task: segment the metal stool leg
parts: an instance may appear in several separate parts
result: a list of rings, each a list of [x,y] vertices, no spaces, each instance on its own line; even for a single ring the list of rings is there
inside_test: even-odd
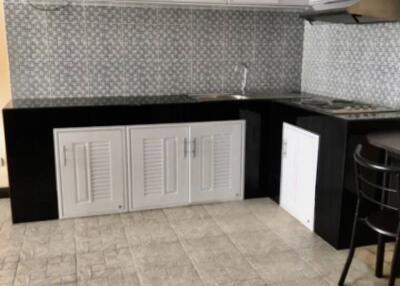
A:
[[[338,283],[339,286],[343,286],[348,273],[355,253],[355,241],[357,229],[359,221],[359,207],[360,201],[358,200],[357,202],[355,218],[353,224],[353,228],[351,237],[350,248],[347,260]]]
[[[398,272],[399,272],[400,264],[400,225],[397,234],[395,247],[393,257],[391,268],[391,271],[389,281],[389,286],[395,286],[395,282]]]
[[[382,279],[383,275],[384,260],[385,254],[385,239],[383,235],[379,234],[378,233],[377,248],[377,253],[375,271],[375,276]],[[388,174],[384,172],[382,182],[383,186],[388,187],[389,187],[389,184],[390,178],[388,178]],[[385,151],[384,156],[384,163],[385,165],[389,165],[390,163],[389,159],[389,155],[387,151]],[[381,198],[381,203],[385,203],[387,202],[387,198],[386,193],[383,192]]]
[[[378,236],[377,253],[376,262],[375,273],[376,277],[381,278],[383,277],[384,255],[385,257],[385,241],[383,236],[379,234]]]

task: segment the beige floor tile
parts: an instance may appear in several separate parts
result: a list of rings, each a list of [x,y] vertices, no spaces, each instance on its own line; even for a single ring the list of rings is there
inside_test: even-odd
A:
[[[129,246],[125,230],[122,226],[123,225],[117,225],[112,227],[110,226],[105,227],[107,228],[102,228],[101,233],[103,250],[116,249],[124,248],[128,248]]]
[[[0,286],[23,285],[78,285],[145,286],[149,285],[170,286],[270,286],[337,285],[348,251],[337,251],[307,229],[270,199],[256,199],[245,201],[137,212],[133,213],[12,225],[8,200],[0,200]],[[358,250],[347,280],[347,285],[370,286],[387,285],[387,279],[374,279],[375,246]],[[391,259],[388,254],[386,258],[386,272]],[[391,244],[387,252],[393,251]]]
[[[120,249],[112,249],[104,251],[104,256],[107,267],[117,267],[121,268],[128,267],[132,269],[132,270],[136,270],[133,254],[132,256],[131,251],[129,248],[122,248]]]
[[[231,233],[229,236],[233,242],[242,254],[247,255],[268,255],[269,253],[286,251],[291,249],[281,238],[269,230],[260,231],[248,232]]]
[[[296,281],[280,282],[271,284],[268,286],[330,286],[330,284],[324,278],[320,277],[315,277],[317,278],[307,278],[295,280]]]
[[[170,243],[156,243],[145,245],[131,249],[133,254],[135,258],[136,266],[138,267],[138,271],[158,270],[168,266],[179,266],[191,264],[190,260],[180,243],[176,242]]]
[[[250,232],[264,230],[268,230],[268,228],[256,218],[257,217],[250,213],[242,213],[240,214],[233,214],[230,216],[216,216],[214,217],[217,223],[225,233],[229,234],[233,233],[244,232]]]
[[[185,250],[188,255],[192,259],[196,261],[200,261],[226,253],[239,253],[238,249],[235,246],[227,236],[223,235],[224,236],[208,237],[199,239],[183,240],[182,243]]]
[[[215,216],[230,216],[234,214],[243,214],[250,213],[250,209],[245,206],[242,201],[238,202],[235,202],[219,203],[204,205],[204,207],[209,214],[214,217]]]
[[[191,220],[206,219],[211,217],[203,206],[187,206],[189,207],[184,207],[172,208],[164,209],[164,212],[169,221]]]
[[[99,236],[91,238],[87,238],[77,237],[75,238],[75,242],[76,252],[79,253],[86,253],[102,251],[103,249],[103,241],[101,235],[99,235]]]
[[[331,283],[336,283],[338,282],[344,266],[346,258],[334,257],[327,257],[321,256],[320,258],[311,260],[308,262],[312,267],[316,271],[321,275],[322,275]],[[357,259],[354,259],[347,277],[347,283],[351,285],[356,282],[365,278],[372,281],[374,280],[373,272],[368,266],[361,262]]]
[[[257,271],[260,276],[269,284],[281,282],[289,282],[309,278],[313,278],[317,277],[321,275],[312,268],[308,263],[301,259],[297,253],[293,251],[286,251],[284,252],[276,253],[272,253],[268,255],[256,255],[247,257],[250,263]]]
[[[63,256],[53,257],[48,259],[46,276],[49,277],[60,277],[70,275],[76,275],[76,257],[73,255],[65,255],[67,256]]]
[[[47,275],[47,258],[42,258],[38,259],[24,260],[19,262],[14,282],[14,285],[28,285],[33,284],[38,285],[42,284],[50,278]]]
[[[149,244],[156,243],[173,242],[177,242],[178,238],[175,232],[171,226],[167,223],[149,222],[141,224],[133,224],[125,227],[126,236],[130,246],[136,246]]]
[[[51,239],[49,243],[48,256],[50,257],[68,255],[74,255],[76,252],[75,239],[76,238],[73,237],[62,240],[58,240],[60,239],[53,240]]]
[[[204,282],[209,285],[223,285],[235,282],[235,283],[247,281],[255,279],[260,279],[257,273],[245,259],[241,254],[237,252],[238,253],[222,253],[218,255],[208,257],[195,262],[195,266]]]
[[[42,258],[46,258],[49,256],[50,246],[50,236],[48,235],[38,235],[34,237],[28,236],[27,237],[23,244],[20,254],[20,259],[23,260],[28,260]]]
[[[361,261],[365,263],[370,269],[374,271],[375,267],[376,259],[376,255],[377,249],[376,244],[372,246],[363,247],[357,248],[357,250],[355,256]],[[386,246],[384,269],[384,275],[389,276],[391,271],[391,262],[393,257],[394,245],[393,243],[387,243]]]
[[[289,223],[286,225],[284,225],[278,228],[273,228],[272,231],[276,233],[285,242],[291,247],[296,250],[304,248],[308,248],[317,247],[327,243],[317,235],[308,229],[303,225],[299,223]]]
[[[168,266],[164,267],[160,269],[150,269],[139,273],[142,282],[142,286],[202,286],[204,285],[198,274],[194,268],[191,264],[186,264],[188,265],[174,267]]]
[[[82,275],[78,275],[78,283],[84,282],[83,285],[95,285],[94,282],[101,283],[106,283],[106,285],[131,285],[133,286],[140,285],[138,279],[137,274],[134,268],[126,267],[108,267],[104,265],[94,265],[91,270],[90,275],[86,273]]]
[[[149,210],[145,211],[140,211],[122,214],[121,215],[121,220],[123,225],[125,226],[133,224],[155,223],[165,223],[167,222],[167,218],[164,213],[163,210]]]
[[[0,285],[5,285],[12,284],[13,281],[16,273],[16,268],[11,268],[13,269],[1,269],[0,272]]]
[[[296,219],[284,210],[274,203],[270,202],[271,207],[265,207],[265,209],[257,208],[257,210],[252,210],[252,212],[262,223],[266,225],[271,229],[277,229],[284,228],[290,225],[297,225],[300,223]]]
[[[141,286],[140,282],[136,273],[130,274],[129,276],[123,275],[124,270],[123,270],[119,272],[118,273],[117,271],[118,275],[112,275],[108,277],[102,278],[96,278],[91,280],[81,281],[78,282],[77,285],[88,286],[99,286],[103,285],[110,286]]]
[[[171,224],[178,236],[182,239],[197,239],[205,237],[216,236],[220,236],[224,234],[220,227],[216,223],[212,218],[206,218],[204,219],[182,220],[176,221],[172,221]]]
[[[79,281],[84,281],[101,278],[106,277],[110,274],[111,270],[106,266],[104,255],[102,251],[97,252],[81,253],[77,254],[77,275]]]
[[[343,250],[339,251],[335,249],[327,243],[323,242],[320,245],[318,242],[318,244],[312,247],[306,248],[300,248],[294,249],[300,256],[303,260],[308,261],[317,260],[322,258],[320,257],[326,257],[330,259],[335,260],[343,261],[347,258],[348,252],[347,250]]]
[[[388,280],[383,278],[384,279],[378,279],[371,275],[367,275],[369,276],[357,277],[353,277],[351,276],[347,279],[346,280],[345,285],[348,286],[387,286],[388,284]],[[330,286],[337,286],[338,284],[338,278],[336,277],[328,277],[326,278]],[[400,286],[400,283],[396,283],[395,286]]]
[[[205,285],[208,286],[269,286],[267,283],[260,278],[256,278],[254,279],[243,281],[237,281],[221,282],[222,283],[215,282],[217,283],[211,282],[205,282]]]

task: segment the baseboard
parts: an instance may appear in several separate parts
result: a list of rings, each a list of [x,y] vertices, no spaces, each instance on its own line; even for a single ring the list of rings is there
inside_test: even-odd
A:
[[[3,198],[9,198],[10,196],[9,192],[9,188],[7,187],[3,188],[0,188],[0,199]]]

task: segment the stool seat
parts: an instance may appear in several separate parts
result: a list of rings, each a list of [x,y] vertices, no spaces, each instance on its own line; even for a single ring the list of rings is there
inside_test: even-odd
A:
[[[388,210],[384,210],[376,212],[375,212],[369,215],[365,220],[365,221],[369,227],[370,227],[377,232],[390,237],[396,237],[397,235],[398,224],[399,224],[398,214],[396,211]]]

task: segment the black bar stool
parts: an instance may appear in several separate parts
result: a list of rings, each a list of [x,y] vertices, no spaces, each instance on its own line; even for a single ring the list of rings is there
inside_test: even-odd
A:
[[[389,281],[389,286],[394,286],[397,273],[400,266],[400,180],[400,167],[384,165],[369,161],[361,155],[362,146],[358,145],[354,154],[356,183],[356,189],[358,198],[357,202],[352,234],[349,254],[340,279],[338,285],[343,286],[355,252],[355,240],[359,223],[364,223],[379,234],[397,239],[396,240]],[[380,207],[380,210],[372,213],[362,218],[359,212],[361,203],[368,201]],[[378,254],[377,261],[383,261],[384,251],[378,251]],[[376,175],[382,175],[382,184],[376,183]],[[387,198],[392,195],[396,202],[393,204],[389,204]],[[394,180],[395,188],[390,188],[386,181]],[[381,241],[378,248],[383,246]]]

